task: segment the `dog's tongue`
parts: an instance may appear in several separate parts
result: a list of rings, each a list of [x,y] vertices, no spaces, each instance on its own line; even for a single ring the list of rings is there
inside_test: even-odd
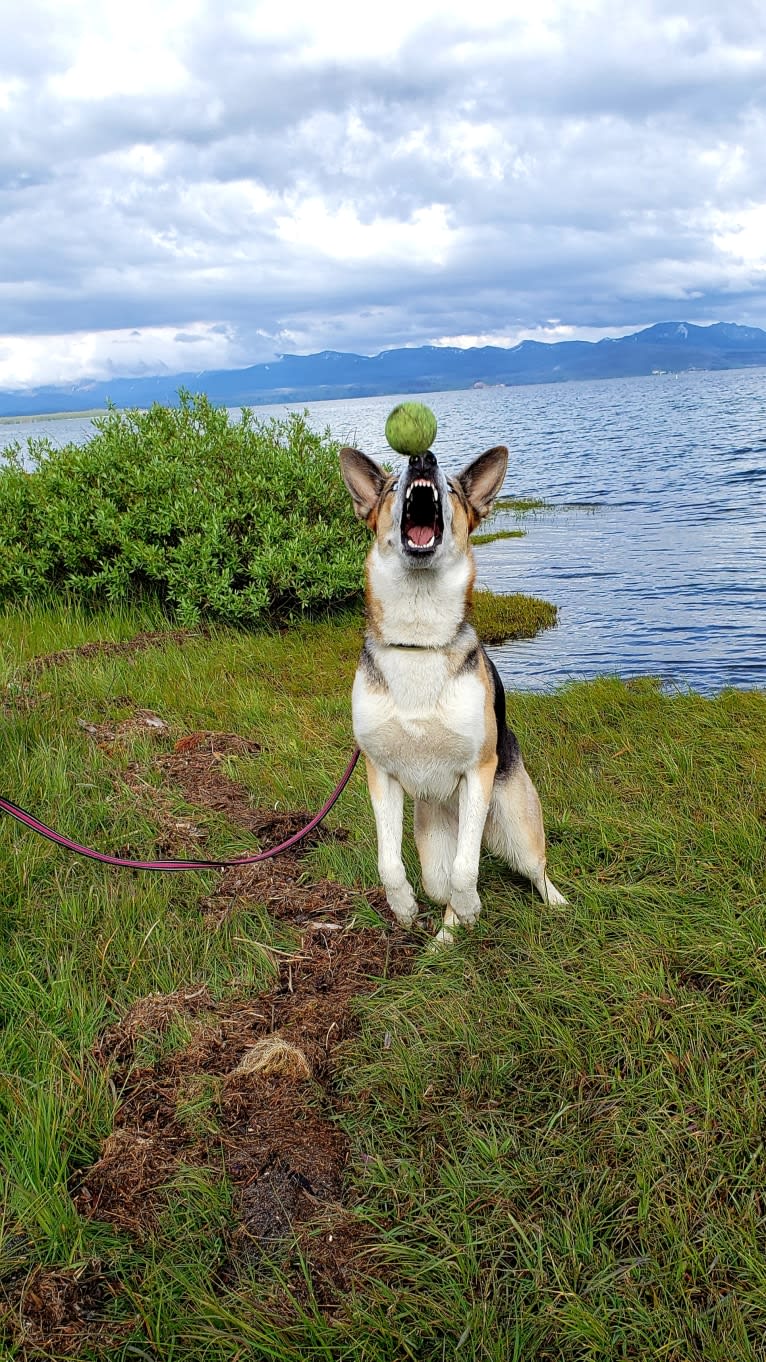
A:
[[[425,547],[431,540],[434,536],[434,531],[433,526],[426,526],[414,525],[408,529],[407,536],[410,542],[416,546],[421,547]]]

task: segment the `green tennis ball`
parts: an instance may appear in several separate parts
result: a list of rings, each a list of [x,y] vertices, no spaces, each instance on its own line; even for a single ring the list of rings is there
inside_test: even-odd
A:
[[[431,447],[437,434],[437,421],[432,411],[420,402],[406,402],[396,406],[388,416],[385,427],[386,440],[393,450],[401,454],[410,456],[426,453]]]

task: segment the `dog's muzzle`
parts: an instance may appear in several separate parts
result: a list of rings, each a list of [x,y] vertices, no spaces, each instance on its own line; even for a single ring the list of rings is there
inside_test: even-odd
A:
[[[436,481],[437,461],[431,452],[411,457],[403,488],[403,505],[401,523],[401,544],[406,555],[418,558],[430,556],[442,541],[444,529],[444,522],[441,493]]]

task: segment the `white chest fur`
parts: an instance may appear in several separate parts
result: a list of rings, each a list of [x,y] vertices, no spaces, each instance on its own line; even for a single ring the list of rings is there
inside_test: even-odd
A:
[[[455,792],[461,776],[476,763],[485,738],[485,689],[474,671],[451,675],[448,656],[437,649],[378,647],[373,658],[383,683],[379,685],[370,680],[361,666],[357,673],[352,694],[353,729],[360,748],[379,766],[399,781],[411,796],[448,800]]]
[[[369,582],[379,616],[379,628],[383,643],[419,645],[427,644],[433,647],[443,647],[455,636],[465,613],[466,592],[472,573],[472,560],[464,553],[457,554],[451,561],[446,557],[441,563],[438,571],[413,569],[405,564],[399,555],[381,553],[377,544],[372,547],[368,560]]]

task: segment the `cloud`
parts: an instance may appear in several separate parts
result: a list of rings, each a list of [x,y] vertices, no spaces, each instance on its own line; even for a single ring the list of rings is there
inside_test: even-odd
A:
[[[107,377],[209,369],[225,367],[234,354],[233,364],[244,364],[249,358],[240,353],[228,327],[195,324],[181,333],[167,327],[21,336],[0,335],[0,388],[19,389],[50,381],[60,384],[75,384],[89,376]],[[269,357],[270,346],[259,359]]]
[[[499,344],[557,333],[615,334],[668,316],[766,323],[764,263],[766,15],[754,0],[724,9],[716,0],[641,0],[617,12],[602,0],[490,0],[470,14],[461,0],[396,1],[364,12],[347,0],[286,5],[269,0],[214,7],[208,0],[32,1],[8,14],[0,65],[0,305],[7,350],[0,369],[3,386],[145,371],[146,365],[216,367],[255,362],[286,349],[340,348],[374,352],[387,346],[492,336]]]

